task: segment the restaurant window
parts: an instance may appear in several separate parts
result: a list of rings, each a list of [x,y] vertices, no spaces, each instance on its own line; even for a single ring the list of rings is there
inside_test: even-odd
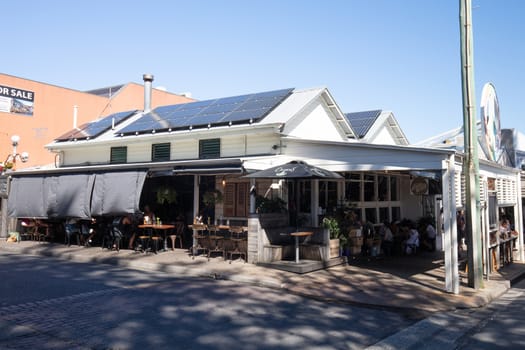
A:
[[[220,158],[220,138],[216,138],[214,139],[209,139],[199,140],[199,159],[209,159]]]
[[[357,173],[351,173],[345,175],[346,180],[345,193],[345,197],[347,201],[352,202],[357,202],[361,201],[361,195],[360,197],[361,189],[361,175]]]
[[[152,147],[152,156],[151,154],[152,161],[169,161],[170,159],[170,143],[161,143],[159,144],[153,144]]]
[[[375,176],[366,174],[364,176],[364,201],[366,202],[375,201],[377,197],[376,198],[375,187]]]
[[[398,201],[399,199],[398,178],[395,176],[390,176],[390,200],[393,201]]]
[[[379,210],[379,223],[390,222],[389,213],[389,208],[387,207],[380,207]]]
[[[319,181],[319,199],[318,206],[330,212],[334,211],[337,206],[337,182],[331,181]]]
[[[393,222],[402,220],[401,219],[401,212],[400,207],[392,207],[391,210],[392,214],[391,221]]]
[[[365,217],[366,221],[368,221],[372,223],[378,223],[377,219],[377,215],[376,208],[365,208]]]
[[[310,180],[306,181],[297,181],[299,193],[299,212],[304,213],[310,213],[311,209],[311,181]]]
[[[121,147],[111,147],[110,154],[110,163],[112,164],[125,163],[127,162],[127,149],[126,145]]]
[[[387,201],[390,199],[389,196],[388,185],[389,185],[387,176],[379,175],[378,178],[378,201]]]

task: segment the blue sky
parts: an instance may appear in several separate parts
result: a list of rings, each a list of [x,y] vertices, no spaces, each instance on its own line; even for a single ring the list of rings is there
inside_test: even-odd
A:
[[[207,99],[290,87],[303,88],[326,86],[344,112],[378,109],[392,110],[410,142],[416,142],[462,125],[459,14],[459,0],[220,0],[75,0],[27,0],[4,2],[1,7],[2,43],[0,71],[7,74],[79,90],[86,90],[129,82],[142,83],[142,73],[155,75],[154,86],[162,86],[173,92],[191,92],[195,99]],[[522,102],[525,97],[525,47],[523,39],[525,35],[525,0],[473,0],[474,56],[476,87],[476,111],[478,118],[482,87],[487,82],[494,83],[500,104],[502,127],[525,131],[521,124]]]

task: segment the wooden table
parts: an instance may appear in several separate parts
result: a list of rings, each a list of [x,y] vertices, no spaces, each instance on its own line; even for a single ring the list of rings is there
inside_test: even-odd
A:
[[[307,231],[304,231],[300,232],[294,232],[289,234],[294,237],[295,237],[295,262],[298,263],[299,263],[299,237],[305,237],[310,236],[314,233],[313,232]]]
[[[143,229],[146,229],[158,231],[162,232],[164,249],[166,252],[167,248],[167,238],[166,231],[171,230],[175,228],[175,225],[169,224],[140,224],[136,227]]]

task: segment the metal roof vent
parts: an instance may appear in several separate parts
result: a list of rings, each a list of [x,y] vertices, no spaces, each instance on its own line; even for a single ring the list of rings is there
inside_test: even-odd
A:
[[[144,113],[147,113],[151,111],[151,107],[152,87],[152,81],[154,80],[154,76],[150,74],[143,74],[144,86]]]

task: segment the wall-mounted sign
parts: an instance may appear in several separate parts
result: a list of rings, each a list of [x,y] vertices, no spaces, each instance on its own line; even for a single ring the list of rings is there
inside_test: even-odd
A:
[[[4,86],[0,85],[0,112],[28,115],[33,116],[34,92],[20,89],[12,87]]]
[[[490,83],[486,83],[483,88],[482,92],[480,113],[482,129],[481,142],[482,140],[482,146],[485,150],[488,160],[497,161],[500,153],[501,143],[500,113],[498,100],[494,86]]]
[[[428,195],[429,193],[429,183],[428,179],[421,177],[418,177],[411,179],[410,187],[410,191],[412,195]]]

